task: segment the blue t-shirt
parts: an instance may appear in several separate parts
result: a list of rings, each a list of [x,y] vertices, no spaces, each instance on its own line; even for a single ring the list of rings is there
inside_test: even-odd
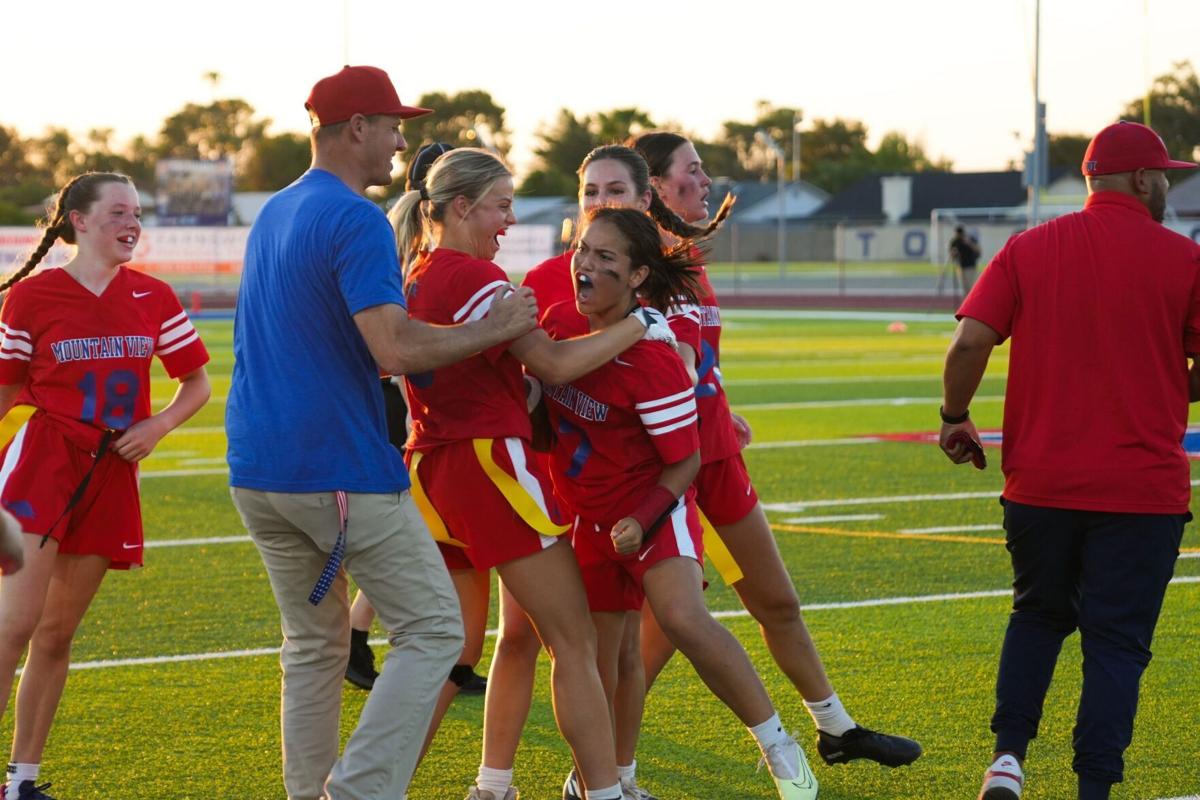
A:
[[[405,306],[394,234],[382,211],[329,172],[313,168],[265,203],[250,232],[235,316],[233,375],[226,411],[230,483],[234,486],[265,491],[299,493],[341,490],[364,493],[387,493],[405,490],[410,484],[400,453],[389,443],[378,367],[352,317],[370,307],[391,303]]]

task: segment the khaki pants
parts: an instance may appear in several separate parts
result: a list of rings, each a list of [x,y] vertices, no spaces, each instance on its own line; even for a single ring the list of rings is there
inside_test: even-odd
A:
[[[408,788],[439,691],[464,647],[459,600],[439,552],[408,494],[350,494],[344,567],[325,598],[315,607],[307,599],[334,545],[338,530],[338,513],[333,493],[272,493],[234,487],[231,491],[234,503],[265,564],[280,613],[284,641],[281,649],[283,770],[288,800],[398,800]],[[346,571],[353,577],[373,606],[391,646],[356,727],[338,760],[339,725],[343,680],[349,652],[349,610]]]

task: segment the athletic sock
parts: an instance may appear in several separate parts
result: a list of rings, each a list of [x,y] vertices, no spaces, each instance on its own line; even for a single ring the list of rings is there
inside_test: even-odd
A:
[[[856,727],[856,724],[845,709],[836,692],[824,700],[812,703],[804,701],[805,706],[818,729],[835,736],[841,736]]]
[[[606,788],[594,790],[589,789],[585,791],[585,800],[622,800],[623,794],[620,783],[618,783]]]
[[[774,777],[783,780],[796,778],[799,774],[799,749],[784,730],[778,714],[775,713],[767,720],[748,729],[760,748],[769,770]]]
[[[512,769],[503,770],[490,768],[481,764],[476,780],[476,785],[481,790],[492,792],[498,798],[503,798],[512,784],[513,773]]]
[[[15,798],[20,784],[24,781],[35,781],[38,777],[40,769],[40,763],[9,763],[7,767],[7,772],[8,782],[7,786],[8,794]]]
[[[618,776],[622,784],[626,784],[635,781],[636,777],[636,758],[629,765],[623,766],[618,764]]]

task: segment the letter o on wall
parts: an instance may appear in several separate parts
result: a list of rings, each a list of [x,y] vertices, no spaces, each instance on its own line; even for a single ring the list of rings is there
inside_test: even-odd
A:
[[[926,254],[927,242],[927,234],[923,231],[917,230],[913,230],[905,233],[903,240],[903,246],[904,254],[909,257],[921,257]]]
[[[1200,244],[1200,225],[1196,225],[1198,226],[1193,227],[1189,234],[1191,239],[1196,243]]]

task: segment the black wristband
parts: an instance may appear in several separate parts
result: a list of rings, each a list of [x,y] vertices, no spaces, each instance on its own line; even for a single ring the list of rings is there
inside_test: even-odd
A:
[[[969,409],[964,411],[960,416],[951,416],[946,414],[943,407],[939,407],[939,413],[943,423],[953,425],[961,424],[969,419]]]

